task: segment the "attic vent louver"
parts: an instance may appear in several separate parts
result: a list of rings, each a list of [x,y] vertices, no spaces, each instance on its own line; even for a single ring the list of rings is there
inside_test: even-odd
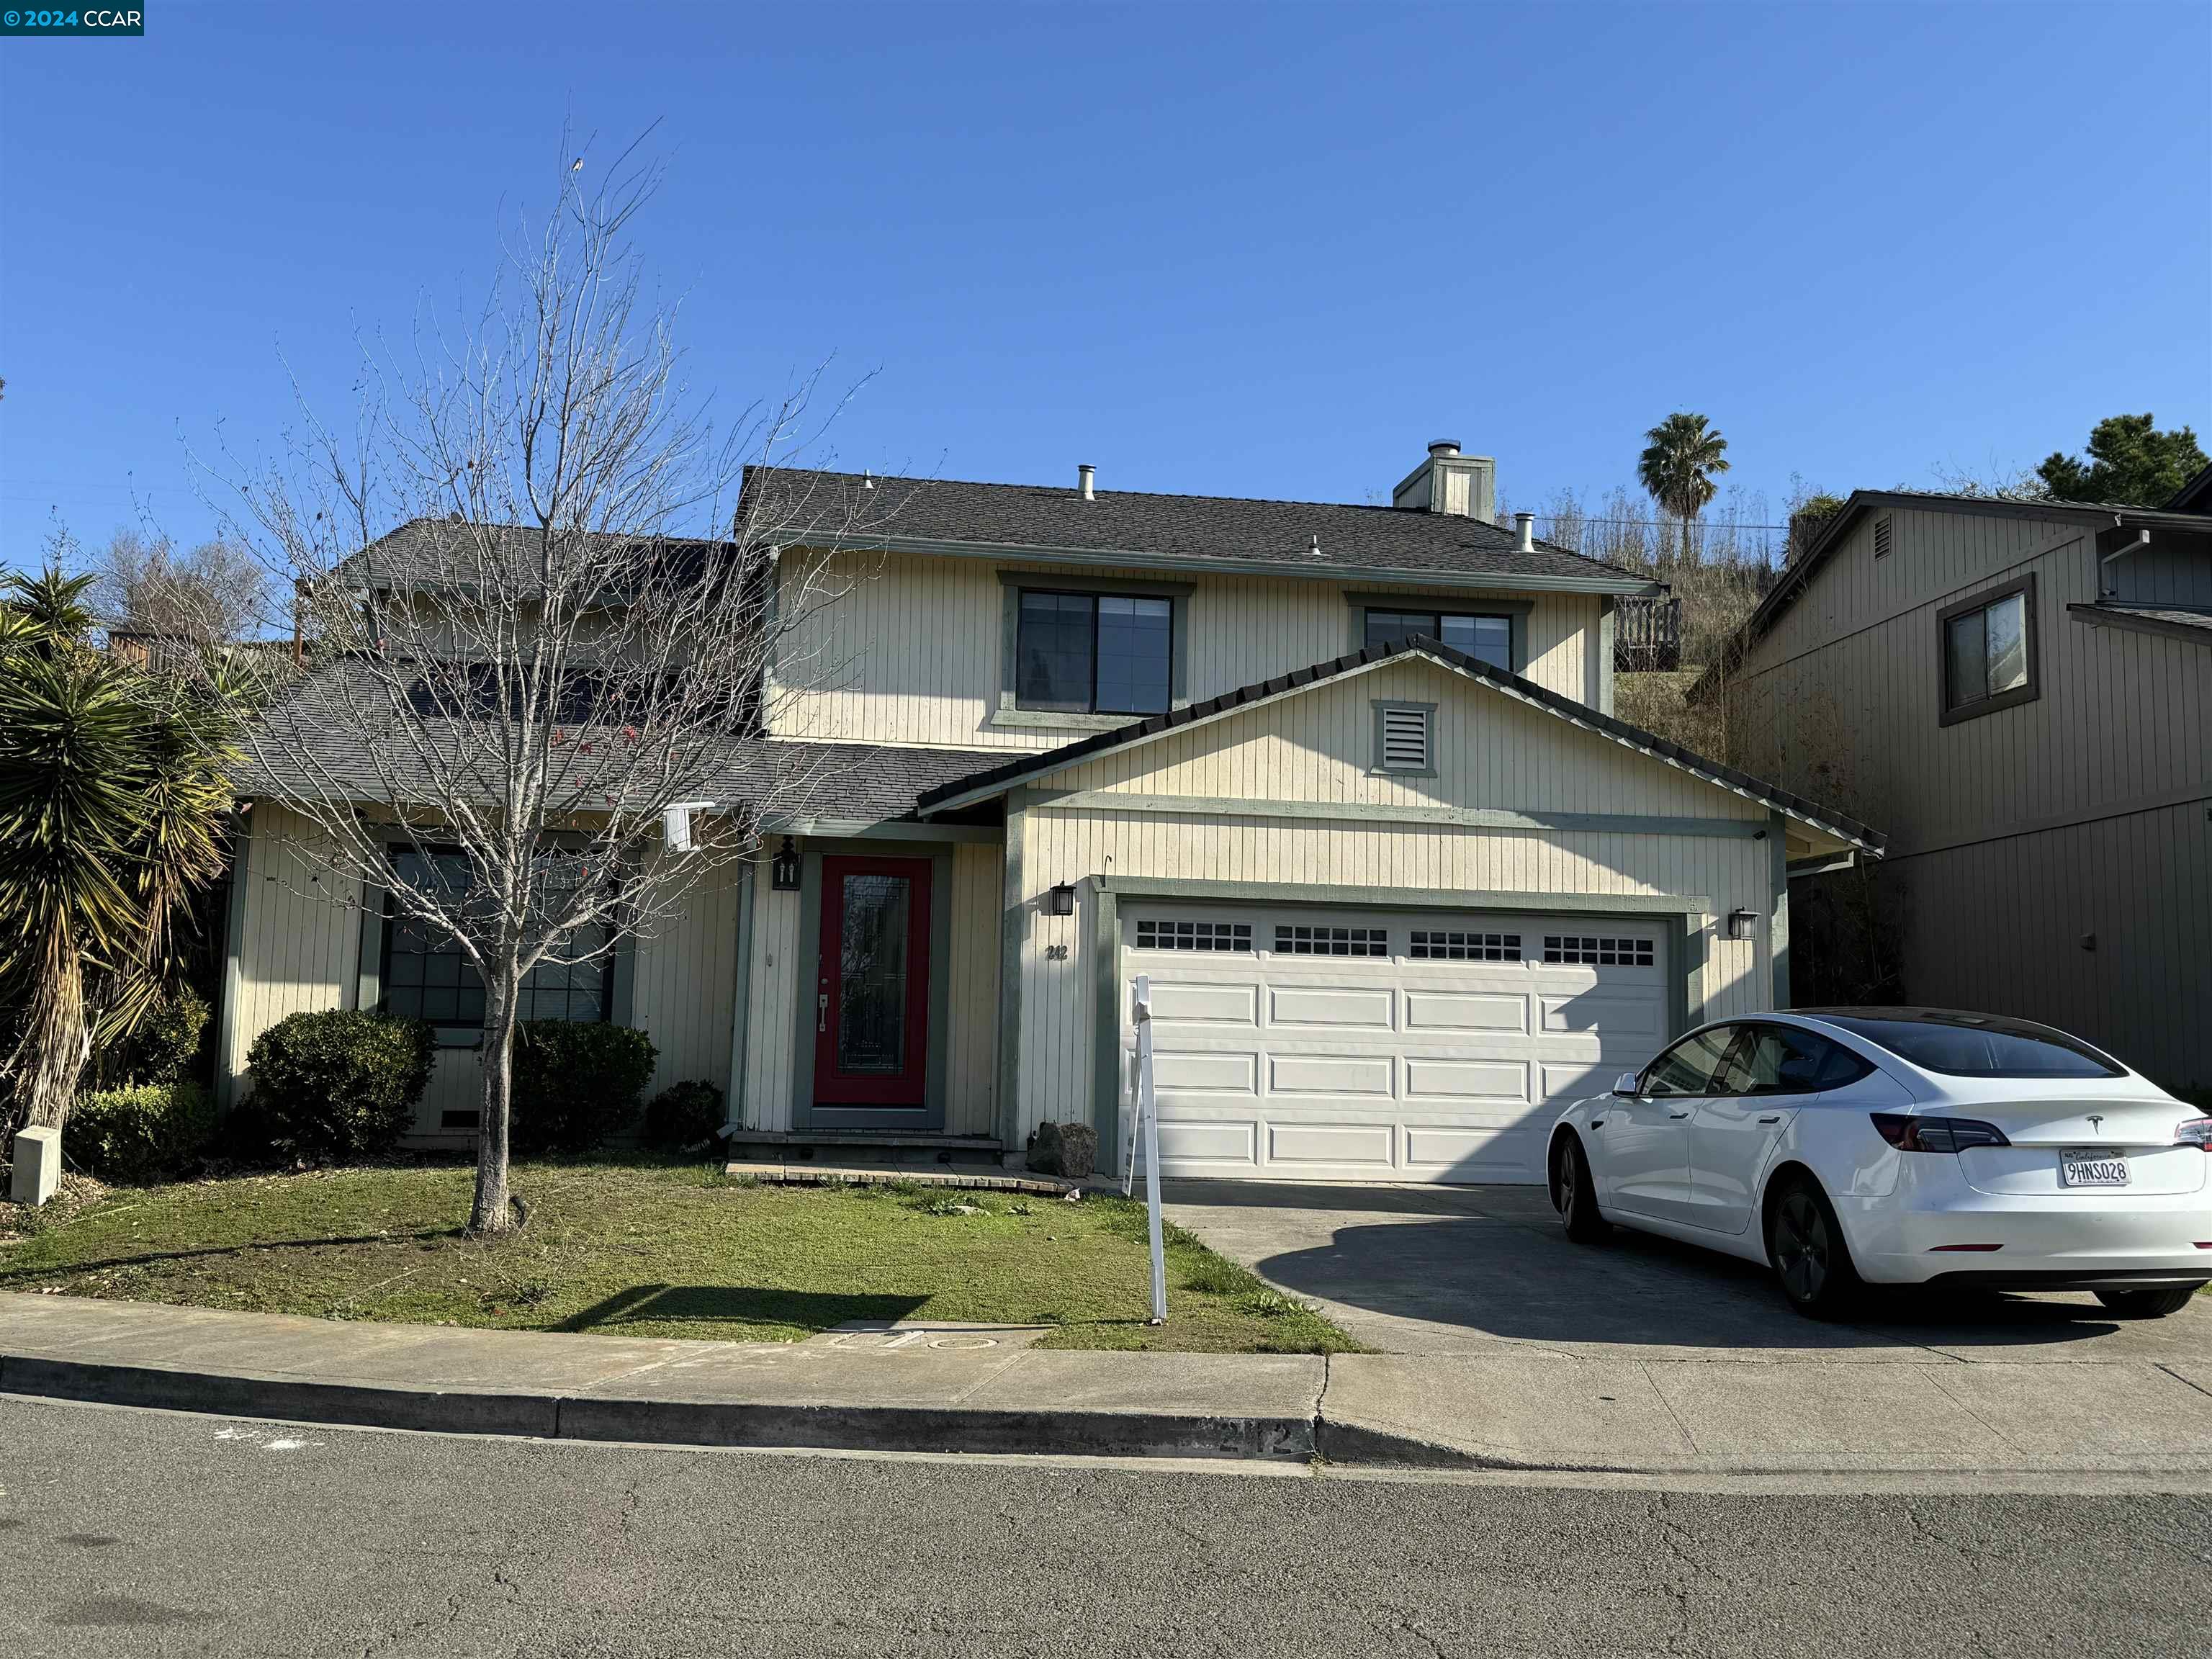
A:
[[[1431,710],[1419,707],[1384,705],[1380,710],[1380,768],[1386,772],[1425,772],[1431,769]]]
[[[1877,559],[1887,556],[1892,550],[1892,516],[1885,513],[1876,518],[1873,531],[1873,554]]]

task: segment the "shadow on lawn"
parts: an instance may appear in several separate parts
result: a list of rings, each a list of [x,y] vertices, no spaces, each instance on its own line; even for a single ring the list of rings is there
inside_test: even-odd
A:
[[[927,1297],[896,1295],[842,1295],[762,1287],[679,1285],[646,1284],[631,1286],[571,1316],[551,1328],[564,1333],[588,1332],[636,1323],[738,1323],[787,1325],[824,1331],[852,1321],[893,1322],[908,1316],[924,1305]]]
[[[15,1269],[0,1274],[0,1291],[17,1283],[106,1272],[120,1268],[226,1256],[244,1257],[256,1253],[362,1245],[417,1243],[466,1237],[465,1228],[415,1230],[403,1232],[285,1239],[243,1241],[236,1243],[97,1258]]]

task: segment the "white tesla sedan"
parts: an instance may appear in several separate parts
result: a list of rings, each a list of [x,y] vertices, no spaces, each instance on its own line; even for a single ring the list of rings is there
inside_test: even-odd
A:
[[[1614,1222],[1771,1265],[1793,1306],[1820,1317],[1846,1309],[1863,1284],[1939,1284],[1997,1289],[2090,1291],[2121,1317],[2158,1317],[2177,1311],[2212,1277],[2212,1121],[2086,1042],[2049,1027],[2007,1018],[1921,1008],[1844,1008],[1778,1013],[1705,1025],[1601,1095],[1569,1107],[1553,1129],[1548,1163],[1552,1197],[1574,1240],[1597,1241]]]

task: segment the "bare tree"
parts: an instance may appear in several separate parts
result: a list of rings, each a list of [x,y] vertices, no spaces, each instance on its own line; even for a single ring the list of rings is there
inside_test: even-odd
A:
[[[563,145],[557,209],[512,246],[486,307],[454,336],[419,326],[410,353],[367,351],[366,390],[349,431],[324,426],[306,411],[280,459],[250,467],[228,456],[215,471],[236,493],[228,524],[301,586],[319,645],[316,671],[265,714],[245,739],[264,793],[307,817],[313,832],[297,854],[321,892],[382,890],[398,926],[456,948],[483,994],[482,1107],[471,1229],[493,1233],[516,1224],[507,1176],[511,1066],[520,1005],[535,971],[608,960],[616,945],[676,917],[708,870],[754,850],[763,816],[786,810],[817,780],[772,763],[759,740],[778,701],[836,671],[821,652],[778,651],[802,619],[854,581],[854,562],[813,552],[881,520],[887,491],[785,465],[821,430],[804,388],[720,428],[680,378],[672,307],[645,302],[629,230],[659,177],[627,150],[596,186]]]
[[[250,548],[234,539],[212,539],[180,556],[170,538],[128,528],[118,531],[91,562],[94,580],[90,593],[94,614],[110,632],[170,641],[194,648],[229,645],[252,634],[269,612],[269,572]]]

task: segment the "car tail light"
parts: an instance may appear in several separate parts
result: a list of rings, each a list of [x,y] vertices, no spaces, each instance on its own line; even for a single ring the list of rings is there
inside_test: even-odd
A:
[[[1919,1116],[1886,1113],[1870,1114],[1875,1128],[1891,1146],[1905,1152],[1954,1153],[1973,1147],[2003,1147],[2011,1144],[2000,1128],[1988,1121],[1941,1116]]]
[[[2185,1121],[2177,1127],[2175,1136],[2177,1144],[2196,1146],[2212,1152],[2212,1117],[2197,1117]]]

